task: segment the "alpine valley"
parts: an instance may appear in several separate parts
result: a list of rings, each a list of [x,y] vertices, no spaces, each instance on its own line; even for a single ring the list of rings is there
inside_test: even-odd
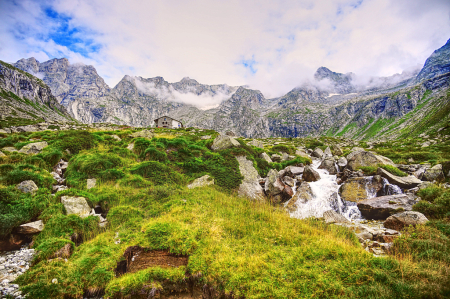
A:
[[[374,78],[363,84],[358,84],[354,74],[335,73],[324,67],[319,68],[314,77],[315,81],[295,88],[282,97],[266,99],[260,91],[249,89],[245,86],[233,87],[225,84],[205,85],[187,77],[176,83],[169,83],[161,77],[149,78],[135,77],[126,75],[114,88],[110,88],[98,74],[93,66],[70,63],[66,58],[54,59],[41,63],[34,58],[22,59],[12,65],[18,69],[38,77],[47,85],[58,102],[66,108],[71,117],[82,123],[110,123],[140,127],[153,127],[153,120],[163,115],[168,115],[183,122],[186,127],[193,126],[221,131],[230,130],[243,137],[275,137],[340,136],[363,140],[378,138],[397,138],[413,134],[417,135],[426,131],[448,128],[450,106],[448,92],[450,77],[450,39],[444,46],[437,50],[428,58],[420,71],[406,72],[389,77]],[[200,109],[186,102],[187,97],[194,103],[196,99],[211,100],[211,105]],[[5,80],[17,80],[3,74]],[[15,86],[23,91],[28,85],[21,83],[25,87]]]

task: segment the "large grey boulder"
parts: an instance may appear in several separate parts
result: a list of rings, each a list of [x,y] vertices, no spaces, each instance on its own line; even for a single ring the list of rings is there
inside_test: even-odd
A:
[[[327,147],[324,152],[324,153],[325,158],[329,158],[334,156],[333,155],[329,147]]]
[[[365,166],[370,166],[374,167],[378,166],[378,164],[395,166],[395,164],[388,158],[378,155],[363,150],[359,150],[351,153],[346,157],[348,165],[346,166],[351,170],[356,171],[358,167]]]
[[[143,138],[148,138],[150,139],[154,137],[154,133],[149,130],[145,129],[131,134],[129,135],[134,138],[140,137]]]
[[[406,227],[410,225],[415,226],[418,224],[424,224],[428,222],[428,219],[422,213],[414,211],[408,211],[404,212],[398,213],[388,217],[385,221],[384,223],[384,227],[396,230],[401,230]]]
[[[390,195],[372,198],[358,202],[357,206],[361,213],[361,215],[367,219],[384,220],[393,214],[405,211],[411,211],[415,201],[411,199],[406,195],[401,194],[399,195]]]
[[[15,232],[21,234],[35,234],[40,232],[44,229],[44,225],[42,220],[38,220],[38,221],[28,223],[20,225],[19,227],[15,229]]]
[[[238,195],[250,198],[256,200],[264,200],[264,191],[259,183],[260,177],[251,160],[249,160],[244,156],[238,156],[236,158],[239,164],[239,168],[240,172],[243,177],[242,183],[240,185],[238,191]]]
[[[205,175],[201,177],[196,179],[190,184],[187,186],[190,190],[191,189],[199,187],[202,187],[215,184],[214,183],[214,179],[208,175]]]
[[[211,147],[212,150],[214,151],[218,151],[234,147],[240,147],[240,143],[234,138],[230,136],[226,135],[220,135],[215,138]]]
[[[73,214],[77,215],[83,218],[89,216],[91,210],[85,198],[83,197],[62,196],[61,198],[61,202],[64,206],[68,215]]]
[[[303,177],[302,177],[304,181],[309,182],[314,182],[320,180],[321,177],[320,176],[318,172],[314,170],[311,166],[308,165],[304,167]]]
[[[318,158],[322,158],[324,154],[324,153],[320,148],[316,148],[312,153],[311,156]]]
[[[293,196],[293,192],[292,188],[288,185],[284,184],[281,178],[284,171],[283,170],[279,173],[276,169],[271,169],[268,174],[265,182],[265,186],[264,190],[266,194],[271,200],[274,203],[281,203],[288,200]]]
[[[333,155],[339,156],[343,155],[343,152],[340,146],[339,145],[335,145],[332,147],[332,151]]]
[[[445,178],[442,166],[441,164],[438,164],[434,166],[433,167],[426,170],[425,171],[422,176],[422,180],[427,181],[433,182],[434,181],[442,182],[446,179]]]
[[[338,172],[336,167],[334,159],[332,157],[328,156],[325,160],[324,159],[318,168],[320,169],[324,169],[327,170],[330,175],[333,175],[337,173]]]
[[[273,163],[272,159],[271,159],[267,153],[264,152],[259,155],[259,157],[263,159],[268,163]]]
[[[323,213],[323,215],[324,221],[327,223],[350,223],[350,221],[342,215],[333,210],[329,210]]]
[[[253,139],[252,141],[247,144],[260,148],[264,149],[262,148],[264,148],[263,142],[256,139]]]
[[[292,166],[287,166],[284,170],[284,175],[293,178],[297,176],[302,174],[304,171],[304,167]]]
[[[405,189],[410,189],[416,187],[423,182],[415,177],[415,176],[411,175],[406,177],[402,177],[396,176],[385,170],[381,168],[377,168],[377,174],[385,178],[389,181],[389,183],[393,184]]]
[[[24,193],[32,193],[37,191],[38,189],[37,185],[32,180],[28,180],[22,182],[17,185],[17,188]]]
[[[347,165],[347,159],[344,157],[342,157],[337,161],[337,165],[340,171],[343,171],[344,169]]]
[[[45,141],[41,141],[43,142],[39,142],[28,144],[23,147],[18,151],[19,153],[30,154],[36,154],[42,151],[42,149],[43,149],[48,146],[48,143]]]

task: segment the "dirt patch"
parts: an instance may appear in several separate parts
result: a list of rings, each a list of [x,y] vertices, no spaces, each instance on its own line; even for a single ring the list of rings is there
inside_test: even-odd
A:
[[[131,246],[126,249],[124,255],[123,254],[124,259],[118,262],[116,270],[116,276],[120,276],[126,273],[133,273],[147,268],[156,266],[164,268],[185,266],[188,262],[188,256],[177,255],[161,250],[149,250],[145,248],[138,246]]]

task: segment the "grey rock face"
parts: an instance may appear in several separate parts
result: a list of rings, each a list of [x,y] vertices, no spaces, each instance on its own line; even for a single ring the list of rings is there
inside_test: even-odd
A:
[[[305,166],[303,174],[303,180],[307,182],[312,182],[320,180],[321,177],[320,176],[318,172],[313,169],[313,168],[309,166]]]
[[[19,153],[31,154],[35,154],[39,153],[43,149],[48,146],[48,143],[45,141],[41,141],[43,142],[38,142],[25,145],[20,151],[19,149]]]
[[[377,174],[385,178],[390,182],[388,183],[394,184],[402,188],[406,189],[410,189],[416,187],[423,182],[415,177],[416,176],[400,177],[396,176],[381,168],[377,168]]]
[[[374,154],[370,152],[358,150],[351,153],[346,158],[348,162],[347,167],[348,168],[355,171],[358,167],[363,166],[370,166],[375,167],[379,164],[386,165],[390,165],[394,166],[395,164],[389,159],[385,157],[378,155]]]
[[[419,82],[423,80],[431,79],[436,77],[450,72],[450,38],[446,44],[442,47],[433,52],[433,53],[426,61],[422,69],[416,78],[416,82]]]
[[[351,84],[352,78],[352,73],[344,74],[338,73],[330,71],[327,67],[320,67],[316,72],[314,76],[316,80],[320,81],[324,79],[327,79],[331,81],[333,86],[333,92],[338,92],[336,93],[343,94],[352,93],[356,91],[356,88]]]
[[[400,231],[401,230],[405,227],[407,227],[410,225],[415,226],[418,224],[424,224],[428,222],[428,219],[422,213],[414,211],[405,211],[407,212],[398,213],[388,217],[384,223],[384,227]]]
[[[402,194],[400,195],[392,195],[377,197],[361,201],[356,204],[361,213],[363,217],[367,219],[384,220],[397,211],[401,210],[406,211],[411,211],[414,203],[415,205],[415,201],[410,199],[407,195]]]
[[[223,135],[219,135],[214,139],[213,144],[210,148],[214,151],[218,151],[226,149],[233,147],[240,147],[240,143],[232,137],[231,136]]]
[[[31,180],[26,180],[28,181],[24,181],[17,185],[17,188],[23,192],[26,193],[32,193],[38,190],[38,188],[36,184]]]
[[[205,175],[201,177],[196,179],[190,184],[187,187],[190,189],[212,185],[214,184],[214,179],[208,175]]]
[[[80,197],[62,196],[61,198],[61,202],[64,206],[67,212],[67,215],[74,214],[84,218],[89,216],[91,210],[85,198],[84,197]]]
[[[236,157],[239,164],[239,169],[241,174],[244,178],[238,189],[238,195],[246,197],[256,200],[264,200],[265,196],[262,188],[259,182],[260,177],[257,171],[253,166],[253,162],[249,160],[243,156]]]
[[[44,225],[42,220],[38,220],[38,221],[28,223],[20,225],[17,229],[16,227],[16,232],[20,234],[35,234],[40,232],[44,229]]]

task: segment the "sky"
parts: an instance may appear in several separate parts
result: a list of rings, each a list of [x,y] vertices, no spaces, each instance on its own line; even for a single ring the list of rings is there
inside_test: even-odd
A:
[[[54,58],[67,57],[71,63],[82,63],[94,66],[109,86],[113,87],[126,75],[146,77],[163,76],[167,82],[176,82],[187,76],[205,84],[227,84],[233,86],[247,85],[251,88],[261,90],[266,98],[280,96],[311,79],[318,67],[324,66],[334,71],[343,73],[352,72],[362,77],[387,76],[420,68],[431,53],[445,44],[450,37],[450,0],[228,0],[91,0],[87,1],[75,0],[0,0],[0,60],[13,63],[22,58],[34,57],[41,62]]]

